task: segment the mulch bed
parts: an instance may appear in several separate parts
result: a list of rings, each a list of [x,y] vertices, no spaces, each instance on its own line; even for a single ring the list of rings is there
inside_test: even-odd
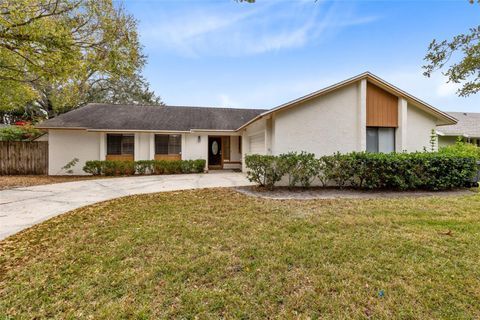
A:
[[[448,196],[471,195],[475,192],[469,189],[465,189],[442,191],[426,191],[422,190],[416,191],[392,191],[388,190],[376,191],[361,190],[348,188],[320,187],[301,188],[301,187],[292,188],[284,187],[277,187],[273,190],[270,190],[256,186],[248,186],[244,187],[239,187],[235,188],[236,191],[246,195],[251,196],[269,199],[288,200],[292,199],[297,200],[324,199],[366,199],[387,198],[410,197],[441,196]]]

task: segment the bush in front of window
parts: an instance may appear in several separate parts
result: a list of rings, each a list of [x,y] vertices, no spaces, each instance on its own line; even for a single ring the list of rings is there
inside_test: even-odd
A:
[[[151,160],[129,161],[123,161],[109,160],[101,161],[97,160],[91,161],[87,161],[83,168],[84,172],[94,175],[119,176],[134,175],[134,174],[143,175],[152,174],[156,175],[167,174],[192,173],[199,173],[203,172],[206,164],[205,160],[200,159],[196,160]]]
[[[475,157],[435,152],[395,153],[380,153],[354,152],[346,154],[336,154],[315,159],[307,153],[291,153],[279,156],[247,155],[245,161],[248,169],[247,176],[249,180],[270,189],[284,176],[288,177],[290,187],[297,185],[307,188],[313,180],[311,175],[316,174],[316,179],[320,184],[341,187],[345,186],[362,189],[370,189],[413,190],[417,189],[432,190],[441,190],[470,187],[473,179],[478,170]]]
[[[131,175],[135,174],[135,164],[131,161],[106,161],[105,163],[104,170],[104,174],[107,176],[122,176]]]

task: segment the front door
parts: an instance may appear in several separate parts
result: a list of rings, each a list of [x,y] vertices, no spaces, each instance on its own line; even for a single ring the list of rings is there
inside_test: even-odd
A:
[[[221,137],[209,137],[208,140],[209,141],[208,146],[209,144],[208,160],[209,166],[216,166],[220,168],[222,167],[222,141]]]

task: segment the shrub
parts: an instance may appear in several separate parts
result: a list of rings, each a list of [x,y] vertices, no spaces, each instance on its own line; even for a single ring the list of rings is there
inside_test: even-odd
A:
[[[339,187],[349,186],[366,189],[389,189],[404,190],[411,189],[442,190],[469,186],[478,169],[474,155],[461,149],[459,153],[437,152],[393,153],[388,154],[378,153],[356,152],[345,154],[336,153],[330,156],[324,156],[316,160],[311,153],[291,153],[278,156],[267,156],[251,155],[246,157],[246,165],[249,170],[248,175],[249,180],[271,189],[284,175],[288,176],[289,187],[298,184],[308,187],[316,175],[323,185],[332,182]]]
[[[288,181],[289,187],[293,187],[299,184],[303,187],[309,187],[318,174],[320,169],[319,162],[316,158],[314,154],[305,152],[298,153],[294,152],[289,153],[280,155],[279,157],[281,170],[288,176]]]
[[[252,155],[247,155],[245,158],[245,163],[248,169],[247,173],[247,177],[249,181],[254,182],[261,186],[272,190],[276,182],[280,181],[284,174],[284,171],[282,166],[282,162],[279,157],[268,155],[262,155],[254,154]]]
[[[459,137],[454,145],[450,145],[448,146],[442,147],[439,149],[439,153],[442,154],[461,157],[472,157],[478,160],[480,160],[480,148],[473,144],[465,142]]]
[[[103,166],[103,174],[107,176],[114,176],[131,175],[135,174],[135,162],[133,161],[104,161]]]
[[[153,160],[138,160],[140,161],[135,161],[135,172],[140,175],[151,174],[153,173]]]
[[[86,162],[83,168],[83,171],[90,174],[95,175],[102,175],[103,173],[103,162],[105,161],[94,160],[90,160],[92,161],[86,161]]]
[[[43,133],[28,123],[24,125],[13,125],[0,128],[0,141],[27,141],[32,140],[40,136]]]
[[[192,160],[185,160],[180,163],[181,171],[183,173],[192,173]]]
[[[343,155],[339,153],[335,153],[334,155],[330,156],[324,156],[319,160],[322,162],[325,178],[328,181],[333,181],[336,185],[340,187],[344,187],[352,176],[352,172],[353,168],[349,154]]]
[[[153,163],[153,174],[158,175],[165,174],[165,169],[164,160],[154,160]]]
[[[205,170],[206,161],[201,159],[196,159],[198,160],[183,160],[180,164],[182,174],[183,173],[201,173]]]
[[[192,165],[192,169],[194,173],[200,173],[204,172],[206,164],[206,160],[200,159],[196,159],[198,160],[191,160],[193,161]]]
[[[182,173],[182,160],[163,160],[162,162],[165,169],[165,173],[168,174],[177,174]]]
[[[127,175],[140,174],[138,175],[151,174],[167,174],[190,173],[199,173],[203,172],[206,162],[205,160],[200,159],[196,160],[175,160],[171,161],[167,160],[151,160],[129,161],[87,161],[83,169],[87,173],[94,175],[104,175],[108,176]]]

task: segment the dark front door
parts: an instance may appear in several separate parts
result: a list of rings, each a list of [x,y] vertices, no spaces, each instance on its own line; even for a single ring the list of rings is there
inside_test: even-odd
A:
[[[209,144],[208,142],[209,147],[208,160],[209,166],[217,166],[221,167],[222,163],[222,141],[221,137],[209,137]]]

